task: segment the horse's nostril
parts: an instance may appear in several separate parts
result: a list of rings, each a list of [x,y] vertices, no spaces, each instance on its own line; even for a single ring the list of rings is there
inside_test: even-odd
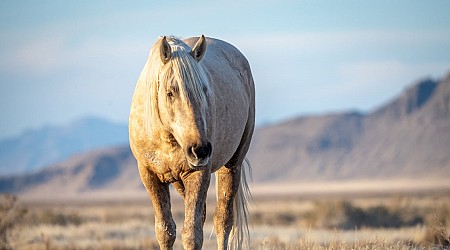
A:
[[[211,143],[208,142],[206,145],[195,145],[191,147],[190,146],[189,153],[196,159],[204,159],[210,156],[212,150]]]

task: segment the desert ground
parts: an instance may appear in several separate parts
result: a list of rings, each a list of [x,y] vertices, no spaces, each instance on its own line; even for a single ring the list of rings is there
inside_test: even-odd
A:
[[[251,249],[439,249],[448,247],[450,227],[450,188],[446,182],[429,182],[405,181],[370,183],[362,181],[350,183],[283,184],[259,185],[252,187],[254,195],[249,207],[250,219]],[[141,197],[114,199],[102,199],[34,200],[28,197],[1,195],[0,249],[159,249],[153,227],[153,208],[146,194]],[[207,218],[204,229],[204,249],[216,249],[212,220],[215,204],[213,191],[211,192],[207,204]],[[177,239],[174,249],[181,249],[181,227],[184,214],[183,201],[174,192],[172,210],[177,226]]]

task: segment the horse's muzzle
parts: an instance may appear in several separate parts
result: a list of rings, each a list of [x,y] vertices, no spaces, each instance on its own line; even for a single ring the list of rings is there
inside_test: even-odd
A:
[[[198,145],[196,144],[189,147],[188,148],[186,153],[187,159],[190,164],[195,167],[202,167],[208,164],[209,158],[211,154],[212,150],[212,146],[210,142],[206,142],[208,143]]]

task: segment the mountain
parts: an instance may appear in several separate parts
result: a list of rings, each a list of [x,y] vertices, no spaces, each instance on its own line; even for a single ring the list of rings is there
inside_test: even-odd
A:
[[[352,112],[309,117],[302,117],[257,130],[249,156],[255,168],[256,179],[260,181],[319,180],[369,178],[437,178],[450,177],[450,76],[439,82],[428,79],[419,82],[406,89],[403,94],[390,102],[367,114]]]
[[[399,96],[369,113],[349,112],[300,117],[276,124],[256,129],[248,157],[253,165],[253,179],[255,183],[273,183],[277,182],[294,183],[298,181],[319,181],[376,179],[380,180],[391,179],[441,180],[450,177],[450,73],[445,79],[438,81],[427,79],[414,83]],[[67,195],[86,194],[94,192],[117,192],[125,190],[130,193],[143,190],[138,176],[136,163],[127,145],[118,148],[98,150],[74,156],[67,160],[32,174],[12,177],[0,177],[0,192],[18,192],[30,195],[56,190]]]
[[[128,190],[135,191],[143,188],[137,173],[135,160],[132,158],[130,149],[127,145],[126,147],[115,147],[111,148],[94,150],[86,153],[75,155],[62,162],[43,169],[35,173],[15,176],[0,177],[0,192],[26,193],[29,196],[37,196],[42,198],[42,194],[48,194],[50,199],[57,199],[70,197],[76,195],[88,195],[92,192],[106,190],[110,193],[118,192],[123,193]]]
[[[13,174],[21,174],[31,172],[41,168],[65,159],[74,153],[86,152],[93,149],[101,147],[108,147],[114,145],[127,143],[128,139],[128,129],[126,124],[113,123],[103,119],[92,117],[87,117],[78,120],[65,126],[47,126],[40,129],[27,131],[19,136],[12,138],[0,140],[0,175]]]

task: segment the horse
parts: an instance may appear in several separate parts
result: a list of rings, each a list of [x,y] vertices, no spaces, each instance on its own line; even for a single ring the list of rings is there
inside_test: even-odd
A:
[[[140,176],[154,207],[156,237],[161,249],[172,249],[176,238],[176,226],[171,213],[170,191],[171,184],[184,200],[185,218],[181,232],[183,249],[201,249],[203,242],[203,227],[206,215],[206,199],[212,173],[216,176],[217,203],[213,219],[218,249],[236,249],[249,248],[249,231],[247,223],[248,211],[248,201],[251,194],[247,182],[246,172],[250,173],[250,165],[245,157],[250,145],[255,123],[255,87],[249,63],[242,53],[232,45],[219,39],[207,38],[203,35],[182,40],[176,37],[168,36],[159,37],[152,47],[147,61],[137,81],[131,104],[129,120],[129,131],[130,147],[137,163]]]

